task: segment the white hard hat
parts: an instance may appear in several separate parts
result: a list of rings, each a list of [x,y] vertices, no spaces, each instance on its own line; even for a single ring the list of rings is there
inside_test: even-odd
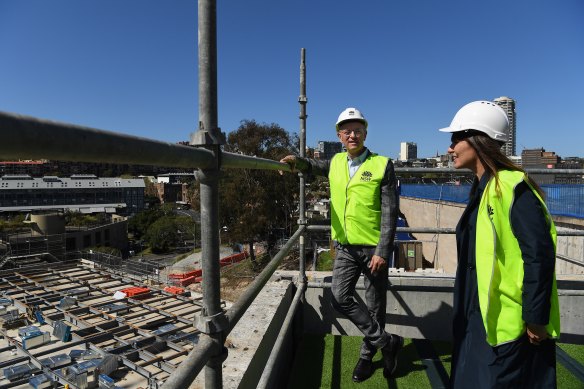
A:
[[[341,112],[336,123],[336,130],[339,131],[339,127],[343,122],[350,121],[359,121],[363,123],[366,131],[368,123],[366,119],[358,109],[350,107]]]
[[[469,130],[473,130],[481,132],[485,134],[496,141],[507,142],[507,135],[509,128],[509,123],[508,118],[505,112],[501,107],[494,103],[489,101],[474,101],[463,106],[455,115],[449,127],[439,129],[439,131],[446,132],[457,132]]]

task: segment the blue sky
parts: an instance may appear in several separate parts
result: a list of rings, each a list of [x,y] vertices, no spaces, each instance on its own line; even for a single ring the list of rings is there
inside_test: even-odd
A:
[[[217,1],[218,43],[218,101],[219,125],[225,133],[235,130],[243,119],[278,124],[290,132],[299,132],[299,69],[301,48],[306,48],[307,76],[307,145],[315,146],[318,140],[335,140],[334,124],[339,112],[350,105],[360,108],[370,122],[367,144],[373,151],[397,158],[401,141],[417,142],[419,157],[445,153],[450,137],[436,130],[449,124],[456,111],[469,101],[509,96],[517,101],[517,149],[542,147],[563,157],[584,155],[584,3],[579,0],[496,1],[446,0],[371,1],[321,0],[274,1],[248,0],[244,1]],[[0,5],[0,110],[172,142],[188,140],[198,121],[197,49],[197,2],[192,0],[155,1],[151,0],[1,0]]]

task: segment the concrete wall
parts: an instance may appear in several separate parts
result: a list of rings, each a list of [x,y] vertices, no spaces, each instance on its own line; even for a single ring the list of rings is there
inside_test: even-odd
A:
[[[410,338],[424,338],[434,340],[451,340],[452,324],[452,304],[454,279],[450,276],[437,274],[421,277],[413,273],[402,273],[402,275],[390,276],[390,285],[387,298],[386,331]],[[321,282],[323,287],[309,287],[306,292],[306,305],[304,309],[304,332],[318,334],[327,333],[357,336],[362,336],[361,332],[347,319],[335,311],[331,305],[331,287],[326,287],[330,281],[330,274],[314,272],[309,274],[314,286]],[[581,307],[584,306],[584,276],[558,276],[558,287],[561,321],[561,341],[569,343],[584,343],[584,312]],[[364,302],[363,279],[358,282],[358,298]]]
[[[402,197],[400,200],[400,210],[406,217],[409,227],[444,228],[455,228],[465,208],[464,204],[441,202],[431,200],[417,199]],[[434,264],[434,268],[442,268],[446,274],[455,274],[457,260],[456,253],[456,240],[454,234],[425,234],[413,233],[416,239],[423,242],[423,251],[424,259]]]
[[[36,236],[52,235],[61,234],[65,232],[65,222],[64,218],[62,214],[53,213],[51,214],[31,214],[30,218],[32,234]]]
[[[425,338],[439,340],[451,340],[452,294],[454,279],[449,276],[437,276],[419,277],[412,273],[401,276],[389,276],[390,285],[387,298],[386,330],[410,338]],[[308,333],[327,333],[356,336],[362,336],[361,332],[347,319],[335,311],[331,305],[331,292],[330,287],[309,287],[306,293],[306,303],[304,314],[304,330]],[[358,290],[359,300],[364,301],[364,289]],[[330,280],[330,276],[322,279],[323,283]],[[363,288],[362,279],[358,285]]]
[[[83,229],[77,230],[70,228],[67,232],[66,238],[69,251],[74,250],[83,250],[89,247],[102,246],[113,247],[122,250],[127,249],[128,245],[127,232],[127,228],[128,222],[126,218],[118,221],[107,224],[101,226],[88,229]]]
[[[559,236],[557,240],[557,245],[556,250],[558,258],[556,262],[556,273],[568,275],[571,274],[584,274],[584,237],[580,236]],[[557,227],[558,232],[562,231],[571,230],[568,228]],[[567,257],[567,260],[562,260],[561,257]]]
[[[405,216],[410,227],[455,228],[465,208],[465,204],[452,203],[440,201],[404,197],[400,199],[400,209]],[[426,260],[433,263],[435,268],[442,268],[447,274],[455,274],[457,261],[456,252],[456,240],[454,234],[422,234],[414,233],[414,237],[423,242],[423,255]],[[557,242],[557,252],[559,256],[556,262],[556,274],[584,274],[584,236],[559,236]],[[557,231],[583,230],[584,226],[579,226],[576,220],[570,220],[569,225],[574,228],[557,227]],[[554,221],[558,224],[566,224],[566,218],[554,217]],[[566,257],[571,260],[564,260],[560,257]]]

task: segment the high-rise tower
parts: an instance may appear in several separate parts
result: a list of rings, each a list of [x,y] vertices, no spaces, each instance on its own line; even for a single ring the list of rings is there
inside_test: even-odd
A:
[[[503,108],[507,115],[509,122],[509,127],[508,138],[507,142],[503,145],[501,149],[503,153],[507,156],[512,156],[516,155],[516,124],[515,101],[507,96],[503,96],[493,100],[496,104]]]
[[[399,160],[402,161],[406,161],[412,159],[416,159],[417,157],[417,144],[413,142],[401,142],[400,145],[400,153]]]

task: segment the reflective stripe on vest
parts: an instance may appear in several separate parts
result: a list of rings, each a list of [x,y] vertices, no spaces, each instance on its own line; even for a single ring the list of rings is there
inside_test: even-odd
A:
[[[331,197],[331,227],[332,239],[344,244],[365,245],[376,246],[379,240],[380,234],[381,206],[381,184],[389,159],[379,155],[371,153],[359,167],[353,177],[349,179],[347,153],[338,153],[332,158],[329,173],[329,177]]]
[[[497,191],[495,177],[490,178],[482,196],[478,211],[476,233],[476,266],[479,302],[488,342],[492,347],[518,339],[525,333],[525,324],[522,318],[522,297],[524,273],[522,255],[518,241],[513,233],[510,218],[514,200],[516,186],[524,181],[530,185],[522,171],[498,171],[500,191]],[[554,271],[551,299],[550,321],[547,326],[548,333],[555,338],[559,336],[560,327],[559,307],[556,280]],[[534,188],[530,187],[532,191],[540,201],[546,218],[550,227],[550,232],[555,248],[556,242],[556,229],[545,203]]]

